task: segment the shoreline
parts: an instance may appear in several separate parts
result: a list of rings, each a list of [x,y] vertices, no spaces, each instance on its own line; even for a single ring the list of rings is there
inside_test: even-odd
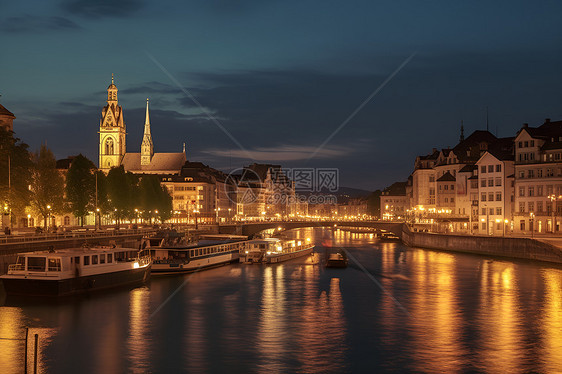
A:
[[[407,225],[403,225],[402,230],[402,240],[405,245],[412,247],[462,253],[523,260],[528,260],[559,264],[562,264],[562,249],[545,242],[530,238],[522,238],[464,235],[412,232]]]

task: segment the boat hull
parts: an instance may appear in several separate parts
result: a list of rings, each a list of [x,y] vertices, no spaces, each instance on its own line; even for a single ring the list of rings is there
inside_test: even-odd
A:
[[[152,265],[152,274],[165,274],[188,273],[220,266],[239,261],[239,255],[238,251],[234,251],[228,253],[193,259],[183,262],[168,262],[155,260]]]
[[[140,268],[86,276],[63,279],[46,279],[11,277],[7,276],[2,277],[2,281],[7,295],[18,296],[45,296],[50,297],[69,296],[92,291],[109,289],[124,286],[134,286],[144,284],[150,277],[150,266]]]
[[[265,260],[264,262],[269,264],[282,262],[290,260],[296,258],[304,256],[309,254],[313,251],[314,245],[309,247],[302,250],[273,256],[266,256]]]

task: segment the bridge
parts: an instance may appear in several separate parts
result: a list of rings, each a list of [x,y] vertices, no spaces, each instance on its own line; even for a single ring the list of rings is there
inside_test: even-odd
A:
[[[378,221],[339,221],[333,220],[320,222],[312,221],[281,221],[283,222],[272,221],[249,223],[219,225],[219,234],[230,234],[243,235],[251,237],[257,233],[268,229],[281,228],[282,230],[286,230],[309,227],[367,227],[389,231],[401,237],[402,233],[402,223]]]

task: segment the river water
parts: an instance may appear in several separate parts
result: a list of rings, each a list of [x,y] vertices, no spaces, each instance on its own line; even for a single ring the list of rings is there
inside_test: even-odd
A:
[[[317,245],[314,256],[270,266],[237,264],[183,276],[153,277],[147,287],[91,295],[47,305],[13,303],[9,300],[0,309],[0,373],[23,373],[24,342],[15,339],[24,337],[24,327],[29,327],[30,335],[39,334],[39,373],[126,373],[236,372],[253,373],[301,372],[448,372],[562,372],[562,268],[543,264],[408,248],[398,243],[382,243],[368,234],[355,234],[337,230],[334,234],[334,245],[344,247],[349,253],[350,265],[347,269],[327,269],[322,266],[323,248]],[[318,245],[330,231],[323,229],[299,229],[292,234],[300,238],[311,237]],[[28,362],[33,364],[33,351],[30,343]]]

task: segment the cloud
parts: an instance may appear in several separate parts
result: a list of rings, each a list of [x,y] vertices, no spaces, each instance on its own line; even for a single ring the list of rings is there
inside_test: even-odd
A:
[[[235,149],[226,150],[222,148],[220,149],[210,149],[202,152],[204,153],[220,157],[230,157],[240,159],[248,159],[248,155],[255,161],[263,162],[270,161],[274,162],[306,160],[316,151],[316,147],[299,145],[280,145],[266,148],[261,147],[246,151]],[[327,147],[321,150],[317,153],[316,157],[322,159],[333,159],[351,155],[354,150],[352,147],[339,146],[337,147]]]
[[[117,1],[109,0],[98,0],[94,1],[88,0],[65,0],[60,4],[63,10],[71,14],[86,18],[96,19],[105,18],[126,18],[133,14],[140,9],[144,7],[144,2],[140,0],[121,0]]]
[[[37,33],[47,31],[61,31],[78,30],[82,28],[72,21],[63,17],[53,16],[47,17],[43,16],[39,16],[23,15],[25,16],[9,17],[0,22],[0,31],[11,33]]]

